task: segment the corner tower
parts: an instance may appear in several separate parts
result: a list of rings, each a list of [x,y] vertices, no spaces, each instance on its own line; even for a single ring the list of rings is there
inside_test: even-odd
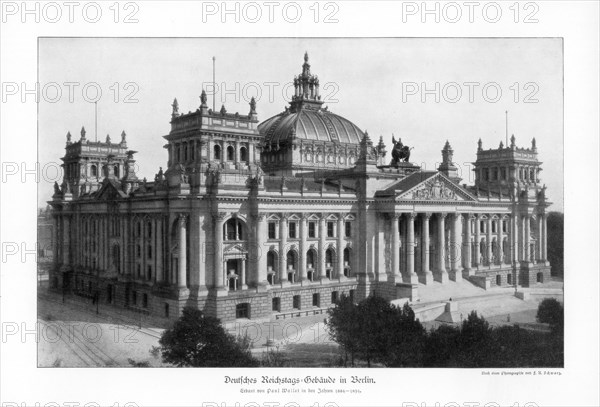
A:
[[[535,138],[532,139],[530,148],[520,148],[516,146],[515,137],[513,134],[510,140],[510,145],[505,147],[501,141],[497,149],[493,149],[483,150],[481,138],[478,142],[477,159],[474,164],[475,178],[475,186],[482,190],[490,190],[495,191],[502,187],[506,187],[512,190],[515,188],[536,187],[540,183],[539,174],[541,171],[541,163],[538,159],[538,155]]]

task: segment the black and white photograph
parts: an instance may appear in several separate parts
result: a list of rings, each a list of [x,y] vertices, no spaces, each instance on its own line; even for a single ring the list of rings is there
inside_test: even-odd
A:
[[[598,46],[597,3],[529,2],[373,2],[173,2],[55,3],[2,1],[2,276],[0,314],[2,320],[1,385],[3,407],[79,405],[142,406],[466,406],[596,406],[598,369],[598,213]],[[19,388],[30,380],[40,384],[27,398]]]
[[[39,150],[47,163],[60,159],[62,178],[40,188],[40,232],[50,239],[46,273],[40,275],[38,318],[53,332],[65,322],[94,321],[94,327],[73,326],[74,343],[40,341],[38,366],[341,367],[563,367],[562,64],[562,39],[400,39],[93,39],[41,38],[40,75],[44,83],[65,83],[70,76],[82,89],[82,102],[59,101],[40,110]],[[137,343],[113,340],[108,327],[120,322]],[[96,344],[87,340],[91,334],[101,338]],[[68,62],[77,54],[84,63]],[[94,75],[100,82],[85,82]]]

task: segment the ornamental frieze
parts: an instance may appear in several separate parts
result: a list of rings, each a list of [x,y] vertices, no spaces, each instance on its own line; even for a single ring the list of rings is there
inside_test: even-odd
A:
[[[436,179],[425,182],[422,188],[417,190],[413,192],[413,199],[430,200],[457,200],[458,198],[455,192],[438,179]]]

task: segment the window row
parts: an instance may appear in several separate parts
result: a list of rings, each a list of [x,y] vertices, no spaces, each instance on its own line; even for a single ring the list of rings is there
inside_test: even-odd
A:
[[[268,239],[281,239],[279,231],[279,222],[275,221],[268,222]],[[296,239],[300,238],[299,233],[299,222],[295,221],[288,221],[288,234],[287,238]],[[327,221],[326,226],[326,238],[337,238],[337,221]],[[308,221],[308,238],[317,238],[319,234],[318,221]],[[352,222],[347,220],[344,224],[344,236],[348,238],[352,237]]]
[[[340,300],[340,296],[338,291],[332,291],[330,294],[330,300],[329,304],[322,304],[321,293],[312,293],[312,307],[320,307],[326,305],[335,304]],[[272,312],[282,312],[282,304],[281,297],[272,297]],[[293,295],[292,298],[292,309],[297,310],[301,310],[303,305],[302,304],[302,299],[301,295]],[[349,295],[352,302],[354,299],[354,290],[349,290]]]

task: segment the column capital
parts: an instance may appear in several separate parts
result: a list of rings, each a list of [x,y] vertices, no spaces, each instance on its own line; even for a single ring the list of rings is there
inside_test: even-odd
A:
[[[401,218],[403,214],[404,213],[394,212],[389,215],[392,219],[397,220]]]
[[[474,214],[470,212],[465,213],[461,214],[464,215],[467,220],[470,220],[475,218]]]
[[[178,218],[180,226],[185,226],[185,224],[187,220],[188,215],[186,214],[179,214]]]
[[[218,222],[220,222],[224,220],[227,215],[227,213],[225,212],[218,212],[214,214],[213,215],[213,219]]]
[[[422,215],[425,220],[429,220],[432,217],[433,213],[431,212],[424,212],[426,213],[422,213]]]
[[[447,217],[448,213],[444,212],[440,212],[439,214],[438,212],[438,216],[442,219],[445,219]]]
[[[264,212],[260,212],[255,215],[255,216],[257,220],[262,222],[263,221],[267,218],[268,214]]]
[[[414,220],[417,216],[417,213],[415,212],[408,212],[410,213],[406,213],[406,216],[409,220],[414,221]]]
[[[301,216],[301,220],[305,221],[309,219],[310,215],[306,213],[302,213]]]
[[[289,213],[281,213],[280,219],[283,221],[287,221],[290,218],[291,214]]]

